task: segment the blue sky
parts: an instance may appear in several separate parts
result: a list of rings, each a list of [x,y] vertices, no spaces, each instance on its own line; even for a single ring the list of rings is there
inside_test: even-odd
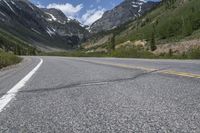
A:
[[[115,6],[122,2],[124,0],[31,0],[33,3],[40,7],[52,8],[56,8],[62,10],[65,14],[67,16],[71,18],[74,18],[78,20],[85,25],[89,25],[93,23],[93,22],[101,17],[105,11],[111,9]],[[159,0],[155,0],[153,1],[157,1]]]

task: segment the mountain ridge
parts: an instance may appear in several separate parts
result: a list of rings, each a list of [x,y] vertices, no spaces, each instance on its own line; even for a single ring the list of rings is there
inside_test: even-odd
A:
[[[143,15],[159,4],[159,2],[148,1],[140,0],[124,0],[124,1],[115,7],[111,10],[106,11],[101,18],[94,22],[90,27],[90,31],[94,33],[110,30],[115,28],[131,20],[134,20]]]
[[[58,49],[69,49],[78,47],[80,45],[81,41],[85,39],[89,34],[89,32],[80,25],[80,24],[73,20],[69,20],[62,12],[56,9],[46,9],[46,11],[43,10],[45,9],[40,9],[30,2],[26,0],[1,0],[0,3],[0,26],[2,29],[7,31],[25,41],[41,49],[46,50],[50,50],[51,48]],[[52,17],[51,13],[55,13],[59,14],[59,21],[54,21],[51,17]],[[66,24],[65,22],[60,20],[66,20]],[[52,21],[48,21],[51,20],[52,19]]]

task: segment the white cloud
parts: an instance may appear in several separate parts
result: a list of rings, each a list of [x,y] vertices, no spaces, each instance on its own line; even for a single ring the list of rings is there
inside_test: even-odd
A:
[[[96,20],[100,19],[105,11],[105,9],[103,8],[101,9],[97,9],[87,10],[87,12],[82,16],[80,21],[85,25],[90,25],[96,21]]]
[[[75,6],[69,3],[62,4],[52,3],[48,5],[47,8],[53,8],[61,10],[65,15],[71,18],[74,18],[80,11],[83,7],[83,4],[80,4]]]
[[[83,4],[75,5],[69,4],[71,3],[60,4],[56,3],[52,3],[46,6],[43,5],[39,2],[37,2],[36,5],[37,7],[42,8],[53,8],[61,10],[66,16],[72,19],[76,19],[82,23],[84,25],[90,25],[96,21],[96,20],[100,19],[105,11],[105,9],[99,6],[95,9],[90,9],[86,11],[86,13],[81,16],[80,17],[80,12],[83,8]],[[95,5],[90,5],[90,8],[93,8],[94,6]],[[102,0],[96,0],[96,2],[100,2]]]
[[[45,8],[45,6],[43,5],[38,1],[36,4],[37,7],[40,8]]]

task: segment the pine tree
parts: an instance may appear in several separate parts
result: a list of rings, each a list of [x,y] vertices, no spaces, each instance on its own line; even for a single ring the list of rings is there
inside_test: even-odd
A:
[[[111,50],[115,50],[115,33],[114,33],[111,39],[111,44],[110,48]]]
[[[150,47],[151,51],[155,51],[157,49],[155,39],[155,33],[153,31],[152,34],[150,43]]]
[[[14,53],[17,55],[21,55],[21,50],[19,45],[17,45],[16,44]]]
[[[170,57],[173,56],[173,53],[172,49],[169,49],[169,55]]]
[[[190,20],[184,20],[183,16],[182,18],[182,24],[183,22],[182,26],[183,24],[182,31],[183,29],[183,34],[184,36],[188,36],[192,34],[193,30],[192,23]]]

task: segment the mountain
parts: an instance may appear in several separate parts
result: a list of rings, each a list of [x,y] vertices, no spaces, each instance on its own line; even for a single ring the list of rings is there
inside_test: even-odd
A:
[[[37,7],[33,4],[27,0],[0,0],[0,29],[1,29],[13,35],[30,44],[43,50],[67,49],[76,48],[89,34],[87,30],[81,26],[79,22],[70,19],[65,16],[60,10],[54,9],[41,9]]]
[[[111,51],[121,51],[125,50],[126,52],[122,53],[128,53],[127,50],[133,48],[150,52],[157,55],[163,56],[168,55],[166,56],[178,55],[183,58],[188,52],[194,51],[192,50],[200,48],[200,2],[199,0],[162,0],[162,2],[155,8],[139,18],[135,20],[130,21],[114,29],[107,31],[100,32],[95,34],[86,42],[82,46],[86,53],[91,52],[104,52],[108,53]],[[138,52],[132,51],[128,54],[132,55]]]
[[[78,21],[77,21],[66,17],[63,12],[57,9],[47,9],[43,8],[41,9],[45,12],[46,16],[45,15],[47,22],[48,20],[49,25],[61,36],[77,36],[81,39],[82,39],[86,36],[88,35],[88,31],[84,29]]]
[[[143,0],[124,0],[124,1],[113,9],[105,12],[101,18],[92,24],[90,28],[91,32],[95,33],[107,30],[110,30],[115,28],[131,20],[134,20],[139,17],[143,15],[159,4],[159,2],[155,2],[149,1],[147,2]]]

